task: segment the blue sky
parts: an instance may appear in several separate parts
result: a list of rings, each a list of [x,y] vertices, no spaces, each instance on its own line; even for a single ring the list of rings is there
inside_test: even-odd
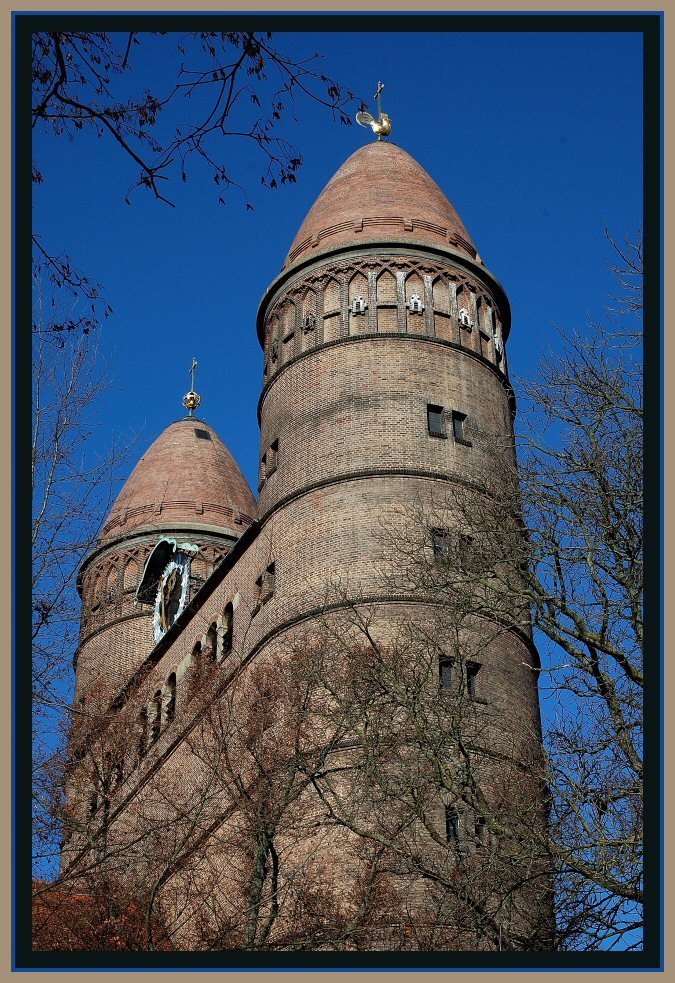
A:
[[[273,36],[278,48],[297,57],[322,53],[322,69],[370,103],[379,78],[386,84],[383,106],[393,120],[392,140],[412,154],[441,186],[461,216],[489,269],[504,285],[514,310],[508,362],[513,376],[530,372],[540,352],[555,343],[554,325],[583,328],[589,317],[600,319],[613,285],[604,265],[609,254],[603,231],[606,225],[617,239],[635,232],[641,221],[642,45],[639,33],[445,33],[346,31],[342,33],[283,33]],[[282,265],[292,239],[316,197],[344,159],[371,137],[370,130],[333,124],[324,109],[298,101],[296,123],[287,118],[279,132],[298,145],[305,159],[296,184],[272,192],[260,186],[260,166],[242,144],[232,141],[229,155],[235,177],[247,186],[255,211],[247,211],[240,192],[228,191],[226,208],[218,204],[219,189],[196,163],[188,165],[188,180],[168,187],[175,209],[137,190],[128,206],[124,196],[136,176],[136,166],[107,140],[81,133],[74,142],[35,135],[34,152],[46,181],[34,192],[34,227],[51,248],[67,250],[77,265],[103,284],[114,314],[105,324],[100,346],[117,386],[98,413],[96,439],[104,443],[114,434],[138,434],[130,469],[148,444],[173,420],[182,415],[181,398],[189,387],[188,371],[193,355],[199,360],[196,387],[204,399],[199,414],[218,430],[255,488],[259,433],[255,412],[262,378],[262,358],[255,332],[255,314],[261,296]],[[177,63],[174,38],[144,38],[133,54],[135,67],[125,84],[129,92],[149,87],[160,93],[170,89]]]

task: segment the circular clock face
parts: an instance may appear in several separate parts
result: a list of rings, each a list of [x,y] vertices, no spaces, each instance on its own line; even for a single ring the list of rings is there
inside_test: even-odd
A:
[[[187,598],[189,573],[187,561],[183,558],[177,558],[168,564],[161,577],[156,597],[153,625],[155,640],[158,641],[170,628],[184,608]]]

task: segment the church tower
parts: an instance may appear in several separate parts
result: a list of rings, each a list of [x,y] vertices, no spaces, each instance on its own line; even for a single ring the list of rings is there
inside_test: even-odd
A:
[[[103,527],[98,544],[83,563],[77,580],[82,599],[80,642],[76,655],[75,707],[85,705],[88,693],[105,702],[117,695],[169,627],[256,516],[256,502],[236,462],[211,426],[190,414],[169,425],[143,455],[120,492]]]
[[[123,718],[143,733],[120,751],[104,794],[92,795],[86,826],[93,842],[115,842],[115,859],[137,851],[122,870],[161,867],[162,858],[138,851],[153,821],[200,831],[198,846],[170,874],[163,868],[163,917],[182,911],[172,944],[191,949],[207,929],[210,948],[261,948],[307,932],[302,948],[350,948],[457,949],[540,948],[550,946],[551,906],[543,855],[523,854],[516,825],[538,833],[546,822],[537,680],[539,664],[527,613],[518,597],[518,508],[513,497],[504,522],[494,505],[497,451],[506,486],[515,485],[514,398],[509,382],[505,346],[512,322],[508,300],[443,191],[407,152],[380,139],[356,151],[328,182],[299,229],[283,267],[261,300],[256,328],[265,355],[259,413],[261,436],[257,506],[235,462],[211,428],[191,416],[170,425],[142,458],[122,491],[82,574],[83,624],[77,669],[76,703],[101,681],[116,698],[109,717],[117,735]],[[367,663],[369,647],[389,675],[375,680]],[[91,787],[92,764],[80,754],[84,787]],[[79,837],[70,864],[88,854]],[[356,917],[361,919],[348,938],[340,933]],[[366,647],[349,633],[356,624]]]

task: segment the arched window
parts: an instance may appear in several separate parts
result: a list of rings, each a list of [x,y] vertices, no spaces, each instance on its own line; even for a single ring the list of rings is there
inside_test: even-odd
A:
[[[151,746],[159,739],[161,728],[162,694],[161,690],[157,690],[153,697],[151,709],[150,732],[149,742]]]
[[[137,724],[138,738],[137,748],[139,760],[143,758],[147,750],[147,733],[148,717],[147,708],[143,707],[140,711]]]
[[[207,631],[205,658],[211,664],[215,663],[217,659],[217,627],[215,623],[212,623]]]
[[[176,705],[176,673],[171,673],[168,678],[164,687],[163,702],[164,720],[167,725],[175,719]]]
[[[222,652],[223,658],[232,650],[233,642],[233,607],[230,602],[225,608],[223,614],[223,629]]]
[[[202,680],[203,672],[203,659],[202,646],[199,640],[193,648],[191,656],[188,699],[193,699],[199,692]]]

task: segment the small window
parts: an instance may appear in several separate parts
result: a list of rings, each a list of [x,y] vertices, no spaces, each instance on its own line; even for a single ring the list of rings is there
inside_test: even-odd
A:
[[[188,699],[193,700],[198,694],[203,681],[204,671],[204,662],[201,643],[199,640],[194,646],[191,654]]]
[[[444,407],[427,403],[427,413],[428,429],[429,435],[437,437],[445,437],[443,425],[443,417]]]
[[[215,623],[212,623],[208,630],[206,638],[206,647],[204,655],[206,660],[211,664],[216,662],[217,658],[217,628]]]
[[[467,662],[466,667],[466,692],[469,699],[476,699],[477,695],[477,678],[482,665],[474,662]]]
[[[138,727],[138,740],[137,749],[139,759],[142,759],[146,753],[147,749],[147,732],[148,718],[147,709],[144,707],[139,714],[137,725]]]
[[[434,556],[440,558],[444,558],[448,556],[449,541],[448,532],[446,529],[439,528],[432,530],[432,541]]]
[[[277,439],[271,444],[266,456],[267,458],[267,471],[266,471],[268,478],[276,470],[277,466],[279,441]]]
[[[233,607],[231,603],[226,606],[223,615],[223,629],[222,652],[223,657],[229,653],[232,649],[233,643]]]
[[[167,680],[164,696],[165,719],[167,724],[172,722],[175,718],[176,706],[176,673],[171,673]]]
[[[482,846],[488,845],[489,839],[485,817],[477,817],[475,829],[477,841]]]
[[[467,446],[472,446],[465,433],[465,424],[467,419],[467,415],[456,411],[452,411],[452,422],[454,439],[457,443],[461,443]]]
[[[195,428],[194,432],[196,437],[200,439],[207,440],[211,441],[211,437],[208,431],[201,429]]]
[[[265,573],[260,575],[256,582],[258,590],[258,608],[264,604],[270,599],[274,592],[275,584],[275,563],[271,563],[266,569]]]
[[[439,660],[439,680],[441,689],[448,690],[452,688],[453,680],[453,674],[454,660],[446,656],[441,656]]]
[[[445,810],[445,817],[446,837],[447,843],[455,845],[459,843],[461,825],[460,818],[456,810],[452,807],[446,805]]]
[[[150,745],[154,744],[160,736],[161,724],[162,695],[160,690],[158,690],[153,697],[152,706],[152,716],[150,732]]]
[[[124,755],[120,752],[116,754],[114,761],[114,776],[116,784],[119,785],[124,781],[125,775],[125,762]]]

